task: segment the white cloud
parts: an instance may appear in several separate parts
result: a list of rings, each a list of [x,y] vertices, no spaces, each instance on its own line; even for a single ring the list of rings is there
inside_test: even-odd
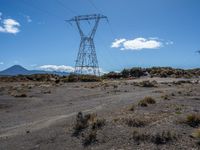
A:
[[[2,22],[3,22],[3,26],[0,26],[0,32],[7,33],[15,34],[19,32],[20,30],[19,29],[20,23],[13,19],[3,19]]]
[[[45,65],[41,66],[38,68],[46,71],[52,71],[67,72],[73,72],[74,70],[74,68],[70,66],[60,65]]]
[[[0,62],[0,65],[3,65],[4,63],[5,62]]]
[[[42,70],[48,71],[52,71],[65,72],[74,72],[75,70],[75,68],[71,66],[61,65],[44,65],[37,67]],[[93,68],[87,68],[89,69],[84,68],[83,69],[83,73],[87,74],[91,74],[92,72],[93,71],[89,70]],[[101,68],[99,68],[100,74],[102,75],[106,73],[109,73]]]
[[[145,39],[147,38],[143,38],[139,37],[141,38],[136,38],[131,40],[121,39],[117,39],[112,43],[111,47],[114,48],[120,48],[122,50],[134,50],[151,49],[157,49],[163,46],[163,43],[157,38],[151,38]]]
[[[126,41],[126,39],[114,39],[116,40],[112,43],[111,47],[114,48],[119,48],[120,47],[122,43]]]
[[[107,73],[109,72],[101,68],[99,68],[100,74],[102,75]]]

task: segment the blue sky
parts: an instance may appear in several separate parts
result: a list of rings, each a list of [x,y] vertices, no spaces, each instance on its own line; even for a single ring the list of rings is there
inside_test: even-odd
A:
[[[167,66],[182,68],[193,68],[200,67],[200,55],[194,52],[200,49],[200,0],[0,0],[0,59],[0,71],[15,64],[22,65],[29,69],[37,69],[42,67],[48,69],[66,69],[65,66],[74,66],[80,40],[80,37],[75,26],[68,25],[64,20],[69,19],[76,15],[80,15],[97,13],[101,13],[109,17],[109,24],[103,20],[100,23],[95,38],[96,49],[100,67],[105,71],[120,70],[123,68],[136,67]]]

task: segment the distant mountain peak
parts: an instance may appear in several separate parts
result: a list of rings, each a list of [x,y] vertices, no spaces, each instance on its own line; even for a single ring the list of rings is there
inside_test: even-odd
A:
[[[18,70],[24,70],[29,71],[20,65],[14,65],[9,68],[5,70],[13,70],[11,69]]]
[[[24,75],[39,74],[52,74],[63,75],[67,75],[70,73],[58,72],[51,71],[35,70],[28,70],[20,65],[16,65],[9,67],[9,68],[2,71],[0,71],[0,76],[9,76]]]
[[[16,65],[12,66],[9,68],[0,72],[0,75],[7,75],[11,76],[14,75],[18,75],[23,74],[21,75],[25,74],[29,74],[29,71],[23,67],[19,65]]]

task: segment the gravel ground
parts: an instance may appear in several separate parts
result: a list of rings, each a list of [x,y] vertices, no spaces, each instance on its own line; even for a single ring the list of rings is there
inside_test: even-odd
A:
[[[0,150],[70,150],[72,149],[77,150],[88,149],[103,150],[107,149],[112,150],[125,149],[129,150],[136,149],[164,149],[176,149],[186,150],[191,149],[196,150],[200,149],[200,139],[191,136],[199,126],[192,127],[184,122],[188,115],[192,114],[196,114],[200,116],[200,85],[197,79],[150,78],[144,78],[132,80],[107,80],[97,83],[61,83],[57,84],[49,82],[0,82]],[[95,114],[95,119],[88,123],[87,127],[81,130],[79,135],[73,136],[76,120],[76,114],[81,111],[83,115],[90,114]],[[146,107],[142,107],[138,105],[139,101],[146,97],[150,97],[155,100],[155,104],[150,104]],[[93,127],[94,120],[105,120],[104,124],[97,129]],[[147,80],[153,83],[153,87],[143,87],[141,83]],[[84,143],[89,138],[89,144]],[[88,136],[93,132],[95,136]]]

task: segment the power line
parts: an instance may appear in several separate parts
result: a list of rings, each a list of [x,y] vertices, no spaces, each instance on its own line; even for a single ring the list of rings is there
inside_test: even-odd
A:
[[[114,65],[116,61],[119,62],[119,59],[113,56],[112,53],[111,54],[109,50],[107,50],[105,49],[108,49],[108,47],[104,45],[107,45],[105,44],[103,39],[105,39],[100,36],[102,35],[98,35],[98,39],[99,39],[101,44],[103,47],[105,51],[104,50],[104,54],[102,55],[100,50],[98,54],[98,55],[100,59],[101,60],[105,58],[105,55],[112,56],[110,58],[115,58],[111,59],[107,59],[106,62],[106,64],[113,67],[120,66],[120,68],[124,68],[124,66],[120,64],[116,65]],[[91,24],[89,24],[90,26],[91,28]],[[113,60],[116,59],[115,60],[115,61]]]
[[[108,20],[108,25],[111,33],[114,39],[117,37],[116,34],[113,29],[109,21]]]
[[[54,13],[52,13],[52,12],[45,9],[43,9],[39,7],[32,3],[31,4],[26,2],[29,2],[25,0],[22,0],[18,2],[24,2],[21,4],[23,4],[31,8],[36,8],[32,10],[38,9],[37,10],[41,12],[42,12],[48,16],[50,17],[54,16],[53,17],[59,20],[63,20],[61,21],[65,20],[58,15]]]
[[[60,0],[56,0],[57,4],[59,5],[69,12],[73,14],[79,14],[77,12],[70,8],[61,1]]]
[[[98,12],[102,13],[103,15],[103,13],[95,4],[92,0],[88,0],[89,4]]]
[[[110,32],[111,32],[113,38],[115,39],[117,37],[109,21],[110,20],[107,20]],[[102,12],[95,4],[92,0],[88,0],[88,1],[93,8],[98,12],[102,13]],[[113,55],[108,51],[105,52],[110,56],[112,57],[110,58],[114,58]],[[122,67],[123,69],[124,65],[123,67],[120,63],[120,67]],[[106,48],[107,49],[105,45],[103,45],[105,49]],[[115,58],[117,61],[120,59],[116,58]],[[114,59],[108,59],[112,61]],[[99,40],[103,41],[102,38]],[[101,43],[103,44],[102,41]]]
[[[92,0],[87,0],[94,9],[99,12],[102,13],[102,12],[95,4]],[[108,21],[109,28],[113,37],[116,38],[117,37],[113,29],[112,28],[110,23],[108,19],[107,21]]]

